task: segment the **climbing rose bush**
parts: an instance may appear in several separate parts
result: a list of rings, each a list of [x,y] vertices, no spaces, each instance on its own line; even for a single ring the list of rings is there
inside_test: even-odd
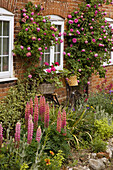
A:
[[[27,70],[27,76],[32,76],[31,71],[32,73],[34,72],[35,74],[35,69],[38,68],[39,64],[43,58],[44,57],[44,53],[49,47],[54,45],[58,43],[62,43],[64,41],[60,38],[61,34],[58,30],[54,25],[51,25],[50,18],[48,17],[44,17],[42,16],[42,12],[43,8],[41,6],[33,5],[32,2],[29,2],[24,9],[21,9],[21,18],[20,22],[21,26],[21,29],[16,39],[15,44],[15,49],[13,50],[14,54],[15,55],[20,56],[24,61],[24,66],[26,66]]]
[[[79,10],[74,10],[69,16],[68,14],[67,24],[66,39],[67,37],[68,46],[64,52],[67,64],[69,69],[71,68],[72,72],[79,72],[80,76],[78,77],[79,81],[79,83],[86,84],[91,84],[88,80],[92,73],[99,74],[101,78],[102,77],[106,77],[105,76],[106,69],[102,66],[103,62],[107,62],[109,65],[110,54],[112,47],[113,42],[112,35],[112,30],[111,26],[107,21],[105,18],[106,14],[106,12],[100,8],[102,6],[101,2],[93,0],[94,1],[90,1],[87,3],[82,3]]]

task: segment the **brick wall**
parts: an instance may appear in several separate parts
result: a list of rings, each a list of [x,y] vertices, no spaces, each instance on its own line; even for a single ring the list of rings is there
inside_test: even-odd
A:
[[[33,3],[38,4],[42,4],[43,8],[44,8],[43,13],[43,15],[57,15],[63,18],[65,18],[64,19],[66,25],[66,21],[67,15],[71,13],[75,8],[78,9],[78,4],[79,4],[83,1],[81,0],[31,0]],[[22,7],[23,9],[25,5],[29,0],[0,0],[0,7],[4,8],[10,11],[15,14],[14,19],[15,19],[14,24],[14,40],[20,29],[19,18],[20,20],[20,10]],[[22,61],[18,58],[14,57],[14,75],[17,77],[22,77],[24,71],[22,67]],[[6,95],[9,88],[11,86],[15,84],[15,82],[3,82],[5,83],[0,83],[0,98],[1,98]],[[91,83],[89,87],[89,92],[94,91],[94,90],[99,82],[100,83],[101,80],[98,76],[92,75],[92,78],[90,79]],[[56,88],[57,95],[58,93],[58,97],[62,102],[65,98],[66,100],[66,90],[65,85],[63,88],[57,89]],[[106,10],[107,14],[107,17],[113,18],[113,6],[111,5],[107,6],[105,5],[104,4],[102,8]],[[108,79],[108,83],[112,82],[113,76],[113,66],[106,67],[108,71],[106,74],[106,75]],[[66,42],[65,45],[63,46],[66,46]],[[65,61],[64,64],[65,66]]]

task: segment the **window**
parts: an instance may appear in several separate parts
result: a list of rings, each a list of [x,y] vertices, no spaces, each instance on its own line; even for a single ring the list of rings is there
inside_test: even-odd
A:
[[[113,65],[113,51],[109,52],[111,53],[110,56],[110,60],[108,61],[110,61],[109,65]],[[105,18],[110,24],[113,30],[113,19],[109,18]],[[103,65],[106,66],[108,65],[107,62],[104,62]],[[112,37],[113,38],[113,35],[112,33]],[[112,41],[113,41],[113,39],[112,38]],[[113,47],[112,48],[113,50]]]
[[[60,44],[56,44],[55,46],[51,46],[49,49],[45,50],[44,57],[42,61],[42,65],[44,62],[48,62],[51,66],[52,63],[57,62],[59,63],[59,66],[56,68],[59,70],[63,69],[63,50],[64,44],[62,43]],[[64,25],[64,21],[61,17],[53,15],[48,15],[52,18],[50,20],[52,25],[53,23],[55,26],[61,33],[62,34],[61,39],[63,39]]]
[[[14,24],[14,14],[13,14],[10,12],[2,8],[0,8],[0,81],[5,78],[9,78],[13,77],[13,58],[12,54],[13,44],[13,40]]]

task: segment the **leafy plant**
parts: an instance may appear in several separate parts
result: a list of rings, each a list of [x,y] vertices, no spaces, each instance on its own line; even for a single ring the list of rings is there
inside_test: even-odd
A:
[[[101,119],[103,120],[99,119],[101,120],[95,120],[94,125],[96,129],[96,133],[98,133],[98,135],[99,135],[101,139],[109,139],[109,138],[113,133],[113,122],[110,126],[108,123],[108,120],[105,118]]]
[[[106,151],[107,144],[108,143],[104,141],[99,137],[101,136],[96,136],[98,137],[95,137],[91,143],[91,145],[92,151],[98,153],[98,152],[102,152]]]

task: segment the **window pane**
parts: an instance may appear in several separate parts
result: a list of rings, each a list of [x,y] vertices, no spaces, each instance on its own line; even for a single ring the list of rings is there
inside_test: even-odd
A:
[[[50,54],[45,54],[45,58],[44,62],[48,62],[50,65]]]
[[[56,54],[54,54],[54,62],[58,62],[60,65],[60,53]]]
[[[9,21],[4,21],[3,24],[3,36],[9,36]]]
[[[61,25],[58,25],[58,29],[60,33],[61,31]]]
[[[8,57],[3,57],[3,71],[8,71],[8,58],[10,57],[6,56]]]
[[[0,36],[2,36],[2,21],[0,21]]]
[[[60,52],[60,44],[56,44],[55,47],[55,52]]]
[[[1,52],[2,48],[2,39],[0,37],[0,55],[2,54],[2,50]]]
[[[9,38],[3,38],[3,55],[8,55],[9,51]]]
[[[47,48],[47,50],[45,50],[45,53],[50,53],[50,48]]]

